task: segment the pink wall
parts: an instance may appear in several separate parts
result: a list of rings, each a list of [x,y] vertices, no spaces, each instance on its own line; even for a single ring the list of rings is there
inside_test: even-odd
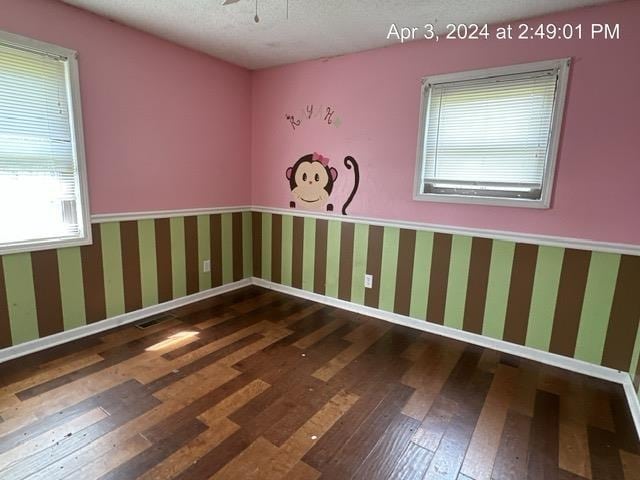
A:
[[[249,160],[251,73],[245,70],[53,0],[0,0],[0,29],[60,45],[78,51],[91,207],[92,214],[239,205],[250,204]]]
[[[459,41],[417,42],[319,61],[308,62],[255,72],[253,78],[252,196],[254,205],[287,208],[290,199],[284,171],[300,156],[315,150],[329,157],[340,173],[333,199],[340,204],[347,195],[352,178],[340,161],[349,153],[359,160],[362,175],[360,191],[350,209],[350,214],[469,227],[543,234],[636,244],[640,244],[640,222],[637,215],[640,202],[640,121],[640,1],[628,1],[541,18],[528,23],[582,24],[588,33],[592,23],[621,23],[622,41],[581,40]],[[552,208],[548,210],[416,202],[411,199],[417,141],[421,77],[426,75],[513,64],[569,56],[574,59],[570,81]],[[311,119],[294,132],[283,116],[287,113],[299,114],[310,103],[333,106],[343,122],[338,129]]]

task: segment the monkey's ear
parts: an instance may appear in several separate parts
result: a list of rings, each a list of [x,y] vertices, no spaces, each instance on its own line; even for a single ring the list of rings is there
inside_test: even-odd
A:
[[[293,173],[293,169],[292,167],[288,167],[286,171],[286,177],[289,181],[291,179],[292,171]]]
[[[335,182],[337,178],[338,174],[337,170],[335,168],[331,167],[329,170],[330,176],[331,176],[333,181]]]

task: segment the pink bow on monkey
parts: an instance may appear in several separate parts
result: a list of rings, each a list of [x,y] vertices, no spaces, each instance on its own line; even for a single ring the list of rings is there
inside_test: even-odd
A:
[[[316,152],[315,151],[312,155],[312,160],[321,162],[325,167],[327,167],[329,163],[330,159]]]

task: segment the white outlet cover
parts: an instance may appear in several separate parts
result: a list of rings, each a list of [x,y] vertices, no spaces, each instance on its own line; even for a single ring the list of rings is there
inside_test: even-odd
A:
[[[210,272],[211,270],[211,261],[209,260],[204,260],[203,263],[203,272]]]
[[[365,288],[372,288],[373,282],[373,276],[369,274],[365,274],[364,284]]]

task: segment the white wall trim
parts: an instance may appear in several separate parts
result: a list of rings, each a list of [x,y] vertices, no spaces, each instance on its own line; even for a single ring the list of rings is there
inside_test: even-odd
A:
[[[628,373],[602,366],[596,365],[583,361],[480,335],[390,312],[314,293],[264,280],[252,276],[252,284],[280,292],[376,318],[396,324],[473,344],[503,352],[574,372],[617,383],[623,386],[639,437],[640,435],[640,406],[639,401]]]
[[[91,215],[91,219],[92,223],[100,223],[115,222],[148,219],[165,218],[222,213],[229,213],[250,211],[252,207],[247,205],[239,206],[202,208],[151,211],[123,213],[97,214]]]
[[[196,293],[155,305],[113,317],[39,339],[33,340],[0,350],[0,363],[88,336],[126,324],[130,323],[180,307],[250,285],[252,280],[248,278],[242,280]]]
[[[443,233],[455,234],[532,244],[622,254],[635,255],[640,256],[640,245],[607,242],[569,237],[565,237],[476,228],[463,227],[447,225],[385,219],[372,217],[350,216],[344,216],[333,214],[309,212],[293,209],[252,206],[252,211],[334,220],[346,222],[421,230]]]
[[[375,217],[353,216],[343,216],[335,214],[309,212],[295,209],[265,207],[261,206],[240,205],[238,206],[202,208],[104,214],[95,214],[91,216],[92,223],[101,223],[149,219],[179,217],[197,215],[254,211],[265,213],[289,215],[354,223],[402,228],[471,236],[523,243],[602,252],[640,256],[640,245],[599,241],[572,237],[566,237],[467,227],[387,219]]]

